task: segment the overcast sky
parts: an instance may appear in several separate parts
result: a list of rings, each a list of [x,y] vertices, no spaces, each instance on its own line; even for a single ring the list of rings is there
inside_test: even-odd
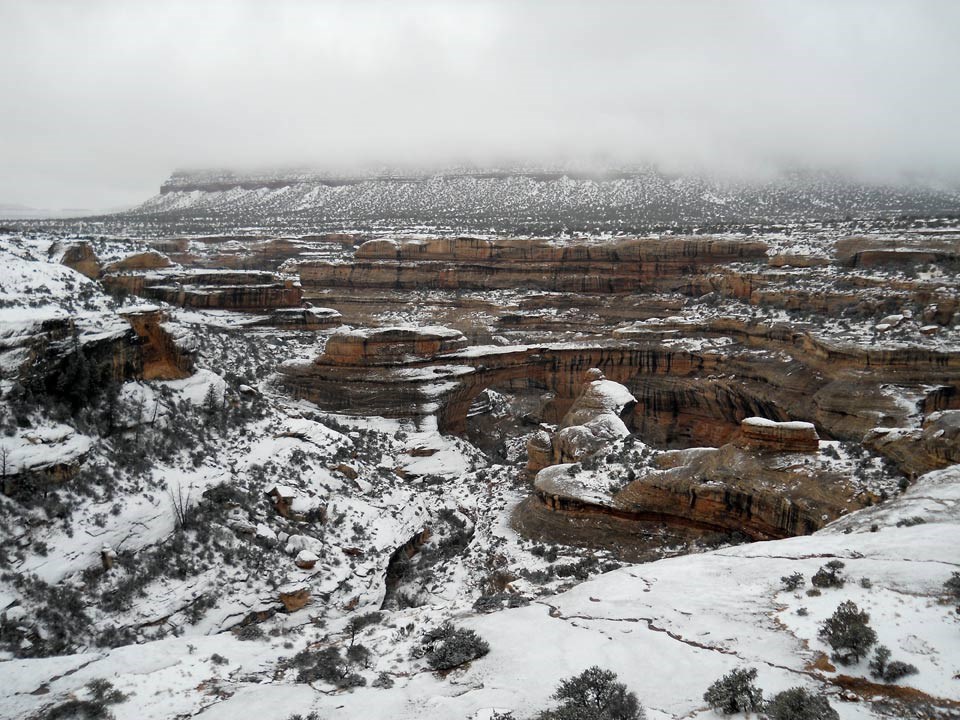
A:
[[[204,2],[0,0],[0,202],[44,207],[104,208],[136,203],[152,195],[174,168],[326,165],[546,159],[623,162],[650,161],[670,171],[703,169],[728,173],[764,173],[780,167],[822,168],[875,177],[909,174],[960,179],[960,1],[934,1],[597,2],[398,2]]]

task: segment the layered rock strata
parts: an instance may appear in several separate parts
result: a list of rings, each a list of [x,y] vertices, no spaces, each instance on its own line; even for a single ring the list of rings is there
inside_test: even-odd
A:
[[[946,397],[948,389],[960,387],[960,352],[909,347],[882,349],[832,345],[789,327],[755,326],[717,321],[707,337],[678,338],[674,328],[622,334],[619,341],[453,348],[427,333],[421,340],[410,329],[402,343],[392,336],[355,332],[332,337],[325,354],[310,364],[290,364],[281,368],[281,380],[295,395],[311,400],[324,408],[399,417],[436,416],[442,432],[464,433],[471,405],[489,387],[505,393],[551,396],[537,420],[558,424],[580,393],[584,370],[598,367],[610,380],[624,384],[638,402],[624,422],[646,441],[659,446],[722,445],[739,434],[742,419],[755,416],[777,421],[803,419],[829,438],[859,441],[874,426],[903,427],[928,403],[928,396]],[[457,347],[465,342],[455,334]],[[940,382],[931,388],[932,375]]]
[[[864,445],[884,455],[892,460],[906,473],[915,477],[930,471],[960,462],[960,410],[948,410],[935,412],[926,417],[921,428],[874,428],[864,437]]]
[[[461,349],[467,346],[467,339],[458,331],[440,326],[414,327],[403,326],[363,329],[345,329],[332,333],[328,339],[323,356],[317,361],[329,364],[346,366],[357,365],[399,364],[415,358],[427,358]]]
[[[811,533],[850,510],[872,503],[876,498],[864,493],[851,482],[846,474],[833,471],[813,453],[792,453],[767,446],[763,450],[729,443],[719,448],[699,448],[668,453],[662,464],[666,469],[648,472],[613,494],[583,485],[566,464],[540,470],[534,481],[534,494],[547,509],[568,514],[600,514],[643,523],[664,523],[686,527],[704,532],[741,533],[753,539],[771,539]]]
[[[251,271],[214,271],[169,269],[143,272],[124,272],[105,275],[103,281],[107,287],[122,289],[132,294],[184,307],[255,311],[300,306],[302,299],[302,289],[296,281],[271,272]]]
[[[139,311],[125,313],[121,316],[128,321],[140,340],[141,354],[141,375],[144,380],[170,380],[183,378],[192,374],[196,357],[196,350],[189,338],[177,337],[164,324],[168,317],[161,311],[154,309],[147,309]]]
[[[727,240],[699,237],[630,239],[601,243],[554,243],[549,241],[524,239],[436,238],[425,240],[371,240],[358,247],[353,261],[305,261],[299,264],[301,282],[306,287],[490,290],[524,288],[552,291],[591,293],[615,293],[675,289],[687,285],[685,276],[722,263],[766,260],[767,245],[751,240]]]
[[[741,435],[740,444],[745,447],[776,452],[817,452],[819,448],[819,438],[813,423],[798,421],[776,422],[760,417],[748,417],[741,422]]]

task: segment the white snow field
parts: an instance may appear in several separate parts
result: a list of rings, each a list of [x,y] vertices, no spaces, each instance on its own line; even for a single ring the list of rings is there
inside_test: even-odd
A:
[[[945,718],[960,710],[960,618],[943,595],[943,584],[960,566],[960,466],[925,475],[903,495],[883,505],[854,513],[812,536],[751,544],[622,568],[525,607],[457,620],[490,642],[490,654],[442,678],[408,656],[419,632],[446,615],[443,602],[386,614],[381,625],[365,630],[361,640],[373,650],[373,667],[392,673],[396,685],[389,689],[366,687],[345,691],[321,684],[296,684],[289,673],[276,673],[277,659],[302,648],[304,636],[323,644],[343,641],[334,622],[323,630],[309,628],[309,609],[273,620],[280,633],[261,642],[242,642],[231,633],[166,639],[102,652],[31,660],[11,660],[0,664],[0,717],[21,718],[72,692],[83,698],[88,681],[105,677],[129,697],[111,708],[119,720],[184,717],[281,719],[314,710],[325,718],[377,718],[431,720],[488,717],[494,708],[525,718],[548,706],[557,682],[595,664],[612,670],[641,698],[650,720],[718,717],[701,699],[712,680],[738,666],[757,667],[759,684],[767,695],[798,685],[826,694],[842,719],[886,717],[870,699],[881,699],[891,688],[861,686],[858,699],[845,688],[868,676],[867,661],[833,670],[820,657],[830,649],[816,636],[819,625],[842,601],[851,600],[870,613],[872,626],[896,658],[914,664],[920,671],[897,683],[937,699]],[[830,558],[844,561],[845,587],[824,589],[818,598],[783,589],[779,577],[798,571],[807,579]],[[898,527],[896,522],[919,516],[926,522]],[[416,627],[409,642],[402,628],[412,622]],[[220,666],[210,661],[215,654],[229,659]]]

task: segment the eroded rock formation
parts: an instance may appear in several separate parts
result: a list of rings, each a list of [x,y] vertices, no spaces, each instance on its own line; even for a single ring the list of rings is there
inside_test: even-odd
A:
[[[797,421],[778,422],[759,417],[748,417],[741,422],[741,434],[740,443],[743,447],[776,452],[817,452],[819,448],[819,437],[812,423]]]
[[[340,330],[331,334],[327,341],[324,353],[317,362],[335,365],[365,365],[398,364],[412,359],[429,358],[466,347],[468,340],[458,331],[439,326],[419,327],[396,326],[380,328]]]
[[[752,240],[723,240],[706,237],[629,239],[602,243],[556,243],[544,240],[516,239],[444,238],[398,241],[386,239],[371,240],[359,246],[353,261],[304,261],[299,264],[301,282],[308,287],[322,287],[420,289],[428,288],[484,290],[526,288],[553,291],[592,293],[617,293],[681,288],[689,282],[685,276],[722,263],[765,260],[767,247],[763,242]]]
[[[876,428],[867,433],[864,439],[865,445],[891,459],[908,474],[915,476],[956,463],[960,463],[960,410],[947,410],[935,412],[926,417],[921,428]]]
[[[257,271],[186,271],[174,268],[141,272],[122,272],[105,275],[102,282],[109,288],[120,288],[132,294],[185,307],[256,311],[300,306],[302,299],[302,290],[297,282],[274,273]]]
[[[140,340],[141,346],[141,377],[146,380],[170,380],[183,378],[192,375],[196,352],[189,337],[176,337],[164,324],[167,319],[162,311],[151,309],[126,313],[122,316],[128,321]]]
[[[527,467],[528,472],[535,472],[550,465],[577,462],[598,452],[612,441],[626,436],[630,432],[620,416],[631,412],[636,400],[623,385],[606,379],[600,369],[592,368],[586,372],[581,392],[561,421],[559,429],[552,434],[544,430],[535,433],[527,443],[528,458]]]

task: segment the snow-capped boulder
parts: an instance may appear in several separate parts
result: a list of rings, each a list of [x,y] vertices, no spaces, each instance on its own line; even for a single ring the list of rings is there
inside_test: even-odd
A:
[[[299,569],[309,570],[313,569],[320,558],[313,552],[309,550],[301,550],[297,555],[295,559],[295,563]]]

